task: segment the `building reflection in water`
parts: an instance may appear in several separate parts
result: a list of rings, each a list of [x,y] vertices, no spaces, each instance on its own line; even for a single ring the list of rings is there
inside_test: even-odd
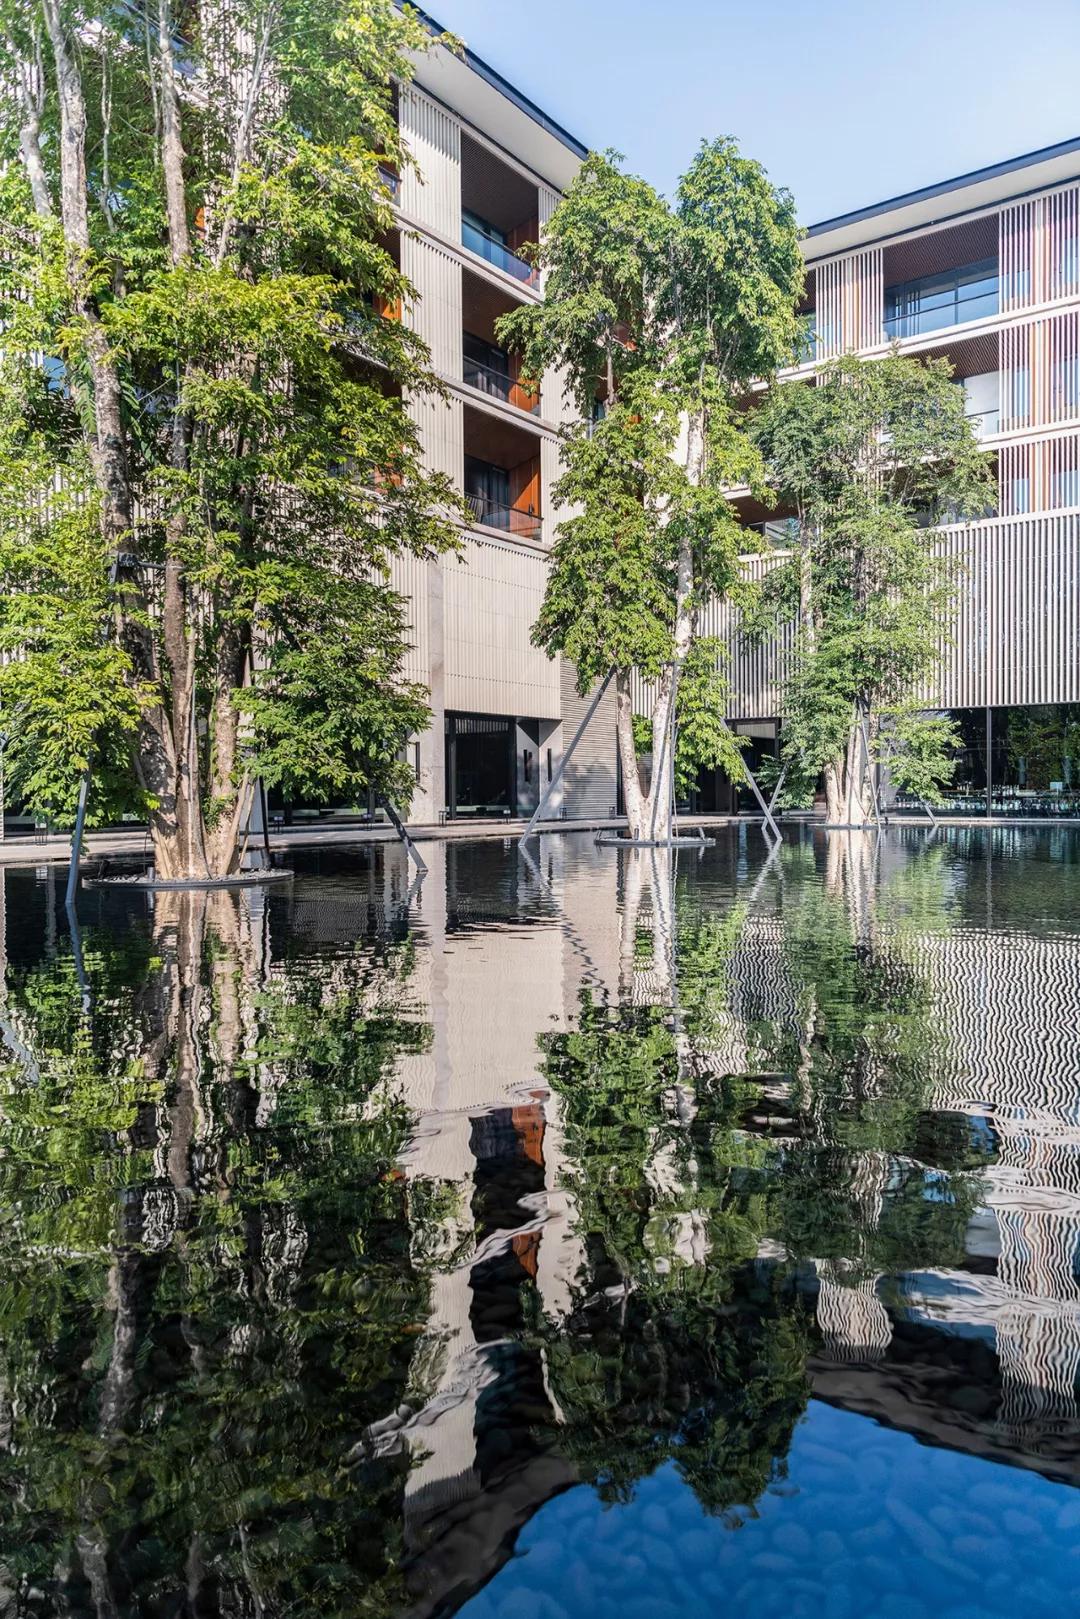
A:
[[[770,1271],[794,1340],[809,1310],[804,1390],[780,1389],[781,1425],[760,1424],[774,1464],[808,1393],[959,1449],[1075,1478],[1080,1300],[1077,1294],[1075,1005],[1080,1004],[1080,954],[1073,934],[975,914],[971,889],[984,873],[943,844],[917,862],[902,848],[804,843],[761,871],[761,858],[745,835],[673,877],[662,855],[598,853],[580,842],[545,840],[538,869],[520,865],[504,922],[514,937],[513,956],[477,947],[494,917],[450,911],[431,1014],[451,1032],[424,1059],[442,1078],[409,1077],[410,1095],[434,1085],[489,1116],[484,1131],[465,1130],[454,1108],[429,1109],[413,1143],[413,1161],[477,1189],[451,1242],[456,1260],[439,1281],[430,1337],[440,1345],[441,1393],[409,1432],[421,1462],[410,1478],[414,1592],[463,1594],[510,1553],[508,1530],[569,1479],[609,1480],[620,1421],[641,1419],[604,1342],[633,1335],[632,1309],[670,1315],[663,1292],[727,1284],[724,1307],[734,1311]],[[497,1470],[489,1487],[480,1461],[493,1425],[504,1440],[513,1430],[494,1387],[531,1379],[522,1400],[547,1448],[521,1462],[512,1507]],[[585,1437],[562,1376],[575,1351],[594,1404],[609,1404]],[[657,1429],[667,1420],[684,1456],[689,1436],[672,1408],[649,1410],[639,1472],[658,1465]],[[517,1197],[485,1198],[494,1155],[518,1188]],[[454,847],[441,852],[450,897],[459,883]],[[477,1524],[486,1526],[481,1575],[475,1565]],[[497,1336],[483,1338],[494,1292]],[[450,1520],[465,1528],[457,1561]],[[533,1038],[544,1053],[538,1090]],[[582,1098],[595,1128],[581,1126]]]
[[[0,1515],[0,1550],[14,1614],[116,1609],[171,1590],[179,1612],[282,1611],[297,1601],[432,1617],[455,1609],[499,1570],[537,1509],[578,1482],[617,1502],[668,1461],[708,1511],[736,1524],[784,1475],[793,1432],[812,1397],[940,1445],[1079,1482],[1080,948],[1072,921],[1073,846],[1061,832],[986,856],[986,834],[870,839],[809,835],[766,860],[759,835],[744,827],[700,855],[598,850],[583,838],[545,838],[528,860],[501,843],[435,844],[418,894],[397,851],[315,857],[288,891],[143,902],[100,891],[82,903],[91,1010],[84,1013],[54,885],[8,873],[0,1158],[7,1337],[0,1461],[17,1506]],[[62,1488],[55,1455],[76,1458]]]

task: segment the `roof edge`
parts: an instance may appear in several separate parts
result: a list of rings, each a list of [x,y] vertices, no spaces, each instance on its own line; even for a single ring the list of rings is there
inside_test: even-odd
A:
[[[504,77],[465,45],[463,52],[463,58],[467,66],[493,88],[503,95],[547,133],[554,137],[581,161],[588,156],[589,148],[566,130]],[[437,35],[453,31],[446,29],[420,7],[413,5],[412,9],[430,33]]]
[[[923,202],[1048,161],[1080,152],[1080,136],[1071,139],[896,196],[892,198],[821,221],[806,228],[806,239],[822,235]]]

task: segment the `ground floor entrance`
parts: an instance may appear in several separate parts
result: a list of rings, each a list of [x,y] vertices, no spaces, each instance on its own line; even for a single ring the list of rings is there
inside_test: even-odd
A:
[[[545,787],[551,782],[556,761],[556,720],[448,712],[444,718],[445,814],[448,819],[513,817],[532,814]]]
[[[758,803],[749,784],[734,784],[724,770],[716,767],[701,766],[694,786],[677,805],[680,814],[725,814],[754,813]],[[749,768],[757,779],[761,774],[763,762],[777,759],[779,748],[779,723],[776,719],[730,721],[730,727],[735,734],[746,738],[743,754]]]
[[[511,717],[453,713],[446,713],[444,724],[446,814],[450,818],[511,816],[516,811],[515,773],[515,723]]]

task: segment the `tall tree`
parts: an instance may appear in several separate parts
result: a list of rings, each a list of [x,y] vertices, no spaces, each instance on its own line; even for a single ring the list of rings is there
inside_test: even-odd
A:
[[[382,312],[410,294],[393,254],[387,169],[410,161],[398,138],[393,89],[432,39],[416,14],[385,0],[350,0],[322,9],[300,0],[241,0],[226,10],[150,0],[128,8],[57,0],[0,0],[0,75],[16,89],[0,105],[0,450],[0,650],[13,655],[0,674],[11,784],[37,808],[64,819],[89,763],[98,818],[135,801],[149,814],[158,873],[172,877],[229,873],[256,776],[298,795],[351,796],[370,788],[408,798],[403,742],[427,721],[423,690],[403,679],[404,606],[386,580],[395,553],[432,554],[451,543],[449,481],[425,472],[403,395],[436,387],[422,343]]]
[[[895,354],[873,363],[847,356],[823,368],[812,385],[790,384],[773,391],[753,416],[750,429],[777,500],[797,512],[797,539],[788,558],[769,573],[758,608],[796,626],[794,655],[785,687],[781,751],[793,796],[807,795],[824,772],[829,822],[862,825],[874,815],[870,757],[888,757],[894,778],[922,792],[951,774],[952,729],[948,721],[919,713],[917,687],[932,671],[952,614],[953,577],[937,546],[931,523],[981,510],[992,497],[992,478],[946,360],[923,362]]]
[[[520,349],[528,374],[558,367],[583,420],[563,442],[563,472],[553,496],[566,513],[553,548],[545,600],[533,634],[536,644],[573,660],[582,692],[614,668],[617,694],[617,733],[630,835],[637,839],[666,839],[671,805],[671,765],[680,673],[701,645],[703,608],[714,598],[746,596],[739,560],[747,540],[723,491],[727,486],[757,481],[758,457],[738,425],[737,405],[753,379],[771,376],[794,352],[800,328],[794,310],[804,281],[792,200],[728,140],[704,142],[670,206],[645,182],[623,172],[616,154],[591,154],[549,223],[538,256],[545,275],[543,304],[518,309],[499,322],[503,338]],[[741,774],[739,747],[721,719],[727,691],[714,643],[708,680],[703,680],[700,653],[688,691],[704,761]],[[651,685],[652,777],[647,791],[641,778],[634,742],[632,675],[636,668]],[[718,721],[701,725],[706,710]]]

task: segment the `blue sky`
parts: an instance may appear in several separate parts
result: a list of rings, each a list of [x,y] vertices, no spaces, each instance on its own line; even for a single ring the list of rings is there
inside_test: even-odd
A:
[[[429,0],[425,8],[586,144],[622,150],[632,168],[668,192],[703,137],[728,133],[795,194],[800,220],[809,223],[1080,134],[1080,0],[909,0],[901,6],[875,0],[679,0]]]

